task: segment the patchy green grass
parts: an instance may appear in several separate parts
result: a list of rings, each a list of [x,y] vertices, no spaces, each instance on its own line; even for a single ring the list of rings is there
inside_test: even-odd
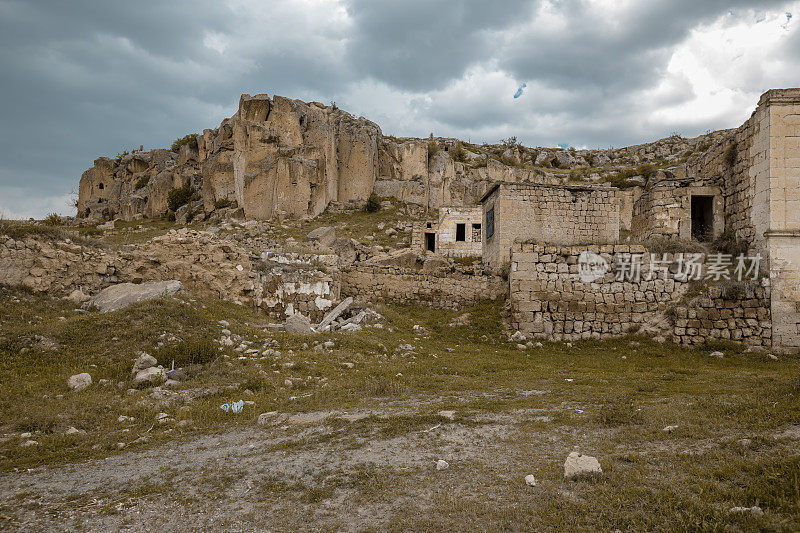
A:
[[[432,454],[445,447],[454,455],[477,438],[485,453],[451,461],[451,468],[435,475],[422,468],[366,464],[356,470],[335,468],[298,477],[274,473],[246,494],[267,508],[288,506],[285,516],[290,529],[315,509],[340,505],[379,506],[385,528],[420,530],[574,529],[671,530],[790,530],[800,528],[800,460],[796,451],[797,437],[780,435],[800,422],[797,382],[800,358],[782,355],[778,362],[725,345],[725,359],[705,358],[712,346],[692,350],[633,336],[602,342],[549,343],[521,351],[501,333],[500,308],[491,302],[470,309],[470,324],[454,327],[448,324],[462,313],[400,306],[379,307],[385,318],[382,329],[315,335],[291,335],[253,327],[265,319],[246,307],[211,300],[171,299],[147,302],[109,314],[76,314],[72,305],[16,289],[0,288],[0,435],[0,471],[70,463],[254,427],[259,412],[306,414],[372,410],[373,414],[352,422],[330,415],[317,432],[300,429],[258,452],[291,457],[333,449],[354,450],[392,441],[400,448],[423,443]],[[182,382],[180,391],[206,391],[194,399],[165,404],[149,396],[150,389],[129,392],[131,364],[139,351],[153,354],[165,365],[199,362],[203,370]],[[196,480],[197,492],[183,496],[186,506],[245,488],[238,472],[212,469]],[[564,456],[579,442],[601,461],[605,475],[595,480],[567,482],[560,478]],[[133,485],[114,501],[170,499],[178,482],[174,476]],[[240,360],[241,354],[212,341],[220,337],[220,320],[228,321],[230,331],[258,347],[259,353]],[[68,376],[89,371],[94,381],[89,389],[75,393],[66,387]],[[241,399],[254,402],[237,415],[220,410],[220,404]],[[762,506],[765,515],[729,514],[730,506]],[[534,472],[542,485],[531,490],[520,479]],[[314,343],[333,339],[335,348],[317,352]],[[466,434],[464,442],[447,440],[439,434]],[[457,411],[454,421],[437,413],[443,408]],[[159,411],[169,415],[166,423],[155,422]],[[65,435],[71,425],[86,434]],[[30,438],[39,445],[21,447]],[[119,423],[120,414],[134,418]]]

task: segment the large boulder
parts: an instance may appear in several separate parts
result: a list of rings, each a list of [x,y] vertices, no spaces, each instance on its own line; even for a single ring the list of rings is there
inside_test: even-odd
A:
[[[150,367],[137,373],[133,379],[133,386],[138,387],[144,385],[157,385],[165,382],[167,378],[165,370],[161,367]]]
[[[154,299],[175,294],[182,288],[181,282],[177,280],[169,281],[153,281],[140,284],[124,283],[110,286],[99,293],[89,302],[102,313],[118,310],[138,302]]]
[[[311,333],[311,322],[309,318],[301,314],[297,313],[289,316],[286,320],[284,326],[285,331],[292,333]]]
[[[83,390],[87,388],[91,385],[92,381],[91,375],[87,373],[83,373],[74,375],[69,378],[67,383],[70,389],[75,391],[79,391]]]

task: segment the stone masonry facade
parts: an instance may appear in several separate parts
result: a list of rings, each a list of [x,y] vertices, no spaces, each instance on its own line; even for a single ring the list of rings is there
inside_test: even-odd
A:
[[[483,208],[484,228],[483,259],[487,264],[498,267],[510,260],[511,247],[516,241],[525,240],[561,245],[614,243],[619,240],[620,203],[613,188],[604,186],[560,185],[549,185],[521,183],[501,183],[490,190],[482,199]]]
[[[649,266],[645,262],[640,279],[618,281],[613,267],[633,254],[643,254],[648,257],[647,250],[637,245],[573,246],[565,247],[518,242],[514,245],[510,276],[511,327],[529,335],[554,340],[598,339],[609,338],[639,331],[679,343],[692,345],[711,340],[734,340],[748,345],[769,346],[771,342],[771,328],[768,285],[748,284],[731,289],[718,286],[707,287],[705,292],[693,295],[689,283],[676,280],[657,271],[648,281]],[[587,250],[602,256],[609,266],[609,273],[591,283],[582,282],[579,272],[579,256]]]
[[[414,304],[437,308],[458,309],[473,306],[483,301],[504,299],[508,292],[508,282],[500,275],[481,266],[455,266],[445,269],[431,269],[426,271],[392,266],[354,266],[341,271],[341,292],[343,297],[349,296],[358,297],[371,301],[379,301],[402,304]]]

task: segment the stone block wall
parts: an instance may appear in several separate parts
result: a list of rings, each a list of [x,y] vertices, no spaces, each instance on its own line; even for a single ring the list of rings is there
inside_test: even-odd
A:
[[[422,305],[435,308],[458,309],[475,305],[482,301],[504,299],[508,291],[508,282],[501,276],[482,267],[472,267],[456,266],[442,270],[434,269],[428,271],[390,266],[355,266],[342,270],[341,275],[341,297],[350,296],[368,301],[379,301],[391,303]]]
[[[697,296],[686,298],[691,285],[658,273],[647,280],[650,269],[646,259],[639,280],[617,281],[614,266],[634,253],[649,256],[643,247],[632,245],[580,246],[564,247],[523,243],[516,243],[513,251],[510,278],[511,327],[534,336],[555,340],[599,339],[613,337],[639,331],[681,344],[696,344],[715,339],[727,339],[751,345],[770,345],[772,332],[769,301],[769,286],[747,286],[736,294],[719,286],[709,286]],[[609,273],[591,283],[582,282],[578,269],[579,255],[587,250],[600,254],[609,265]]]
[[[563,245],[612,243],[618,241],[620,222],[620,203],[614,188],[572,185],[559,186],[555,185],[512,183],[501,183],[483,198],[484,234],[483,258],[486,263],[497,267],[510,260],[511,248],[515,242],[524,240]],[[491,210],[494,219],[492,235],[489,235],[487,216]]]

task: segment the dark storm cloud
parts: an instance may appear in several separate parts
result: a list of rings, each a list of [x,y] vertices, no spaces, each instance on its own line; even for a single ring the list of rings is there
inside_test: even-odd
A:
[[[388,0],[349,0],[347,9],[354,22],[354,34],[348,45],[349,59],[361,73],[399,88],[421,91],[435,89],[462,75],[468,66],[490,58],[495,53],[497,44],[493,37],[494,33],[529,18],[539,4],[538,0],[509,0],[501,4],[482,0],[410,0],[399,2]]]
[[[510,0],[502,3],[479,0],[341,0],[341,8],[332,2],[281,0],[88,1],[0,0],[0,210],[43,215],[61,202],[96,157],[140,146],[163,147],[182,134],[214,126],[235,111],[240,92],[263,92],[307,99],[351,101],[351,110],[370,109],[369,118],[385,117],[384,131],[400,135],[435,133],[480,137],[517,135],[532,144],[558,142],[604,146],[640,142],[659,133],[641,120],[641,93],[658,85],[675,46],[684,41],[694,28],[723,16],[755,20],[755,13],[783,6],[786,2],[771,0],[636,1],[609,14],[579,0]],[[651,106],[672,106],[693,98],[691,83],[673,80],[668,89],[652,97]],[[792,83],[790,69],[779,79],[755,66],[741,75],[741,87]],[[774,59],[789,65],[798,65],[796,32]],[[511,101],[512,93],[523,80],[529,87],[520,99]]]

